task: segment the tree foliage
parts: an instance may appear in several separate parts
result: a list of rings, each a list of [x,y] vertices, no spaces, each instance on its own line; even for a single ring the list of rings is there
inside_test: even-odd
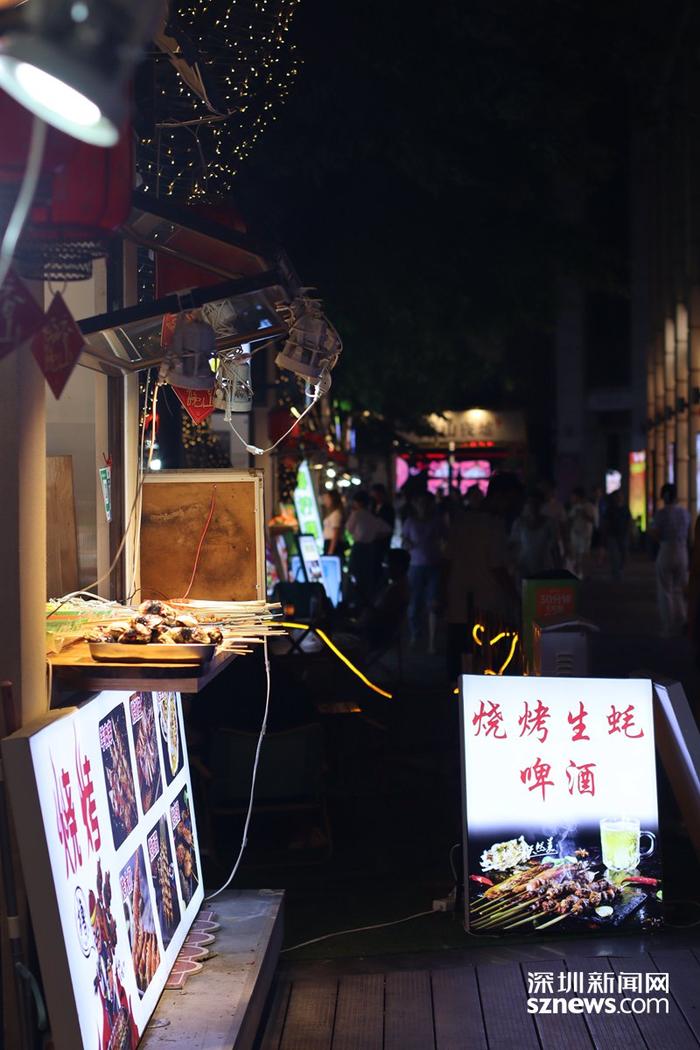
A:
[[[423,7],[356,0],[352,5],[304,0],[295,25],[304,65],[290,103],[238,178],[237,193],[246,213],[285,242],[305,280],[318,286],[346,347],[337,372],[337,389],[360,404],[405,420],[426,411],[485,402],[536,406],[542,412],[551,393],[550,347],[557,275],[573,270],[595,287],[624,289],[626,252],[624,204],[629,99],[644,92],[646,61],[662,49],[653,20],[626,0],[611,5],[580,0],[442,0]]]

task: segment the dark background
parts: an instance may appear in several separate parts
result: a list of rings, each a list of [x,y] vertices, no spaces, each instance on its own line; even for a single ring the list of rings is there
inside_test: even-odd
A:
[[[293,29],[303,64],[289,99],[237,177],[234,194],[252,225],[269,229],[287,248],[304,280],[319,287],[329,315],[343,335],[345,352],[335,374],[335,394],[400,420],[428,411],[476,405],[525,408],[536,450],[545,454],[551,434],[553,387],[552,335],[557,313],[556,281],[568,273],[582,275],[587,293],[586,323],[593,351],[586,370],[600,385],[624,383],[629,374],[627,241],[629,118],[652,120],[654,91],[672,46],[684,5],[649,5],[507,0],[441,1],[427,8],[360,0],[350,5],[306,0],[298,7]],[[571,192],[581,191],[581,207],[569,207]]]

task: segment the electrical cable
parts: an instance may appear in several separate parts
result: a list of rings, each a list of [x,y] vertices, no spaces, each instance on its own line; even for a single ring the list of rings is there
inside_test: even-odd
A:
[[[299,629],[316,634],[327,647],[370,689],[386,699],[393,699],[393,694],[381,688],[375,684],[358,668],[348,658],[331,640],[325,632],[320,628],[312,625],[288,621],[275,621],[277,625],[289,629]]]
[[[271,674],[267,635],[263,639],[266,676],[266,696],[264,712],[253,765],[250,796],[239,853],[234,865],[225,883],[215,891],[205,895],[205,900],[210,901],[226,890],[234,878],[240,865],[247,843],[247,837],[253,809],[256,779],[261,749],[266,732],[270,701],[271,689]]]
[[[457,841],[451,848],[449,852],[449,863],[453,877],[454,881],[456,887],[459,881],[454,863],[453,857],[455,850],[459,849],[463,843]]]
[[[216,500],[216,484],[214,484],[212,490],[212,494],[209,513],[202,531],[197,549],[191,577],[187,589],[182,597],[183,600],[188,598],[193,585],[199,563],[202,547],[213,516]]]
[[[142,519],[143,495],[143,487],[146,474],[150,467],[154,452],[157,421],[157,406],[160,387],[157,382],[154,388],[151,409],[151,438],[146,466],[143,465],[145,443],[148,397],[148,379],[147,381],[144,402],[144,423],[142,429],[139,457],[139,478],[137,486],[138,509],[136,515],[136,525],[133,551],[131,581],[129,589],[129,601],[137,593],[136,580],[140,547],[140,539]]]
[[[32,123],[30,143],[23,180],[0,245],[0,288],[4,282],[11,266],[18,241],[28,217],[40,178],[47,132],[47,127],[43,120],[35,116]]]
[[[410,915],[396,920],[330,933],[300,943],[282,950],[281,954],[291,952],[299,949],[331,938],[388,927],[403,923],[417,918],[440,913],[431,909]]]
[[[232,421],[229,421],[229,425],[248,452],[252,455],[265,455],[275,450],[292,432],[321,398],[321,394],[315,391],[312,401],[294,421],[287,431],[272,445],[268,449],[263,449],[246,442],[234,425]]]

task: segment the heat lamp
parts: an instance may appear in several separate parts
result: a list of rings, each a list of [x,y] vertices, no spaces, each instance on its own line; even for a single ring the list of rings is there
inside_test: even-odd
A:
[[[330,386],[329,373],[335,365],[342,350],[342,344],[339,335],[324,314],[321,301],[303,293],[288,305],[279,305],[275,308],[284,317],[289,329],[288,336],[282,349],[275,359],[278,367],[292,372],[314,385],[322,384],[327,390]]]
[[[93,145],[108,147],[116,143],[127,113],[126,85],[147,41],[155,30],[162,7],[162,0],[32,0],[21,8],[24,16],[20,26],[0,40],[0,87],[44,121],[72,136]]]
[[[159,374],[159,383],[168,383],[173,386],[194,390],[211,390],[215,385],[215,377],[209,362],[216,356],[216,337],[213,328],[205,322],[196,318],[179,315],[172,338],[169,343]]]

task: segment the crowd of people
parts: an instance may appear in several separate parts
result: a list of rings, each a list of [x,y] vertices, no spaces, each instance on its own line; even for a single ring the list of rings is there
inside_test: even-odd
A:
[[[641,537],[620,489],[606,495],[599,488],[590,493],[577,486],[564,504],[551,484],[543,481],[526,489],[513,473],[493,474],[488,486],[475,483],[462,492],[457,488],[433,494],[422,487],[398,493],[395,506],[383,484],[352,491],[347,507],[338,491],[328,491],[322,496],[325,552],[346,559],[353,603],[364,610],[373,608],[387,581],[387,566],[394,597],[405,601],[411,644],[435,652],[438,617],[445,618],[449,667],[458,668],[464,638],[478,613],[503,624],[519,622],[521,580],[567,569],[581,580],[593,567],[618,581],[623,575],[630,547]],[[655,552],[658,600],[663,634],[677,634],[687,625],[689,515],[677,504],[672,484],[662,490],[662,505],[648,531]],[[700,552],[695,576],[700,582]]]

